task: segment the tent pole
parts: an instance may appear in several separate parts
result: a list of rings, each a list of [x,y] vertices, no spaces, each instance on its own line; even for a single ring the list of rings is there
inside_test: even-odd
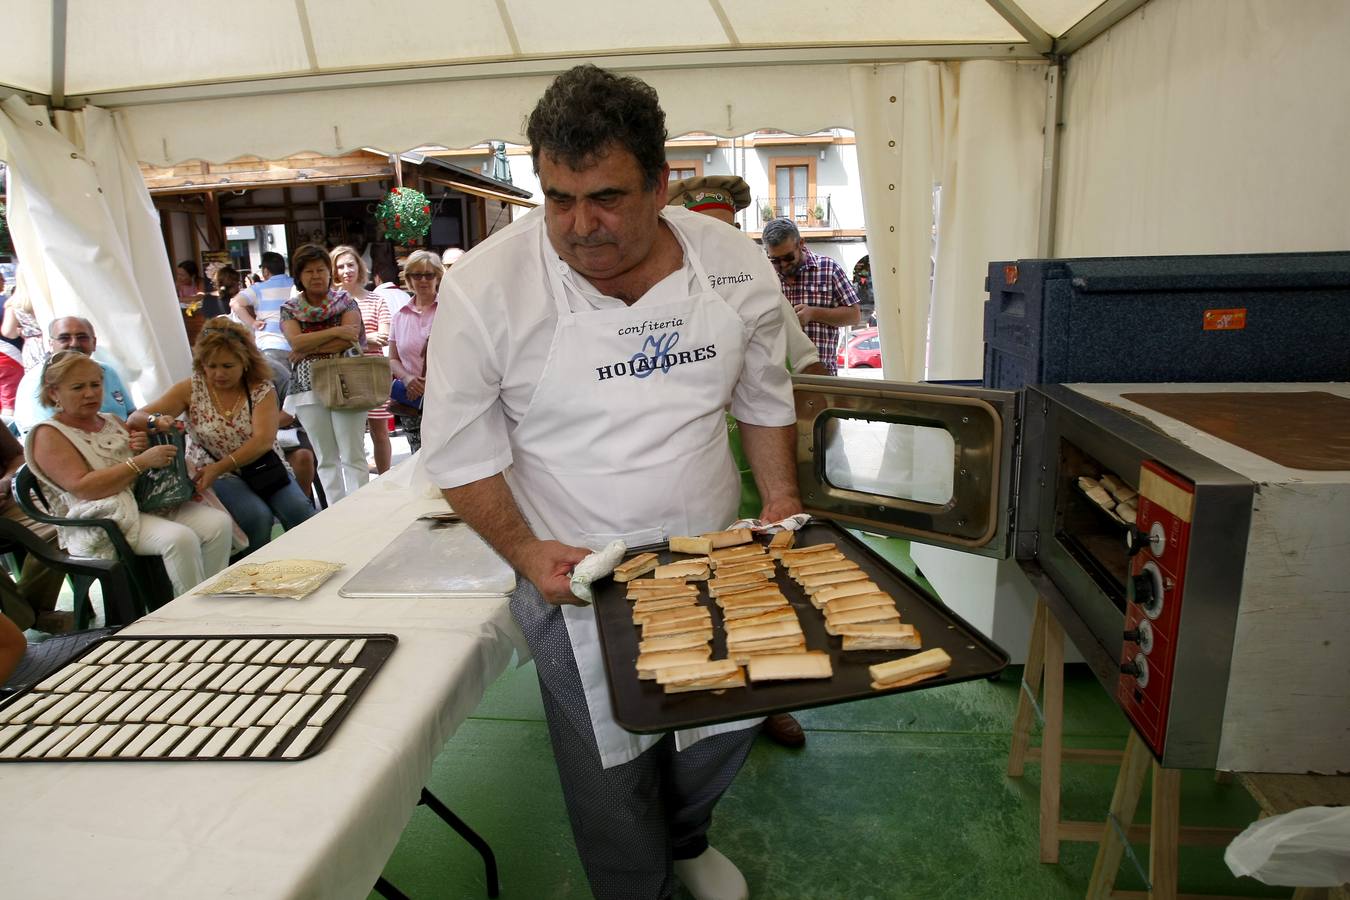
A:
[[[1044,54],[1049,52],[1054,42],[1053,38],[1022,10],[1014,0],[986,0],[986,3],[1019,32],[1028,43],[1031,49],[1038,53]]]
[[[52,51],[51,55],[52,63],[50,107],[54,109],[64,107],[66,100],[65,94],[67,34],[67,0],[53,0],[51,5],[52,25]]]
[[[1062,109],[1062,89],[1063,67],[1062,58],[1057,57],[1051,60],[1045,76],[1046,86],[1045,119],[1043,129],[1043,149],[1041,193],[1038,223],[1037,255],[1040,259],[1054,256],[1058,177],[1059,173],[1060,120]]]

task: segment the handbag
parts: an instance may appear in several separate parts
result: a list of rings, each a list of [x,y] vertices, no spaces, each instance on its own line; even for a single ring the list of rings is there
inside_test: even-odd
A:
[[[420,396],[415,399],[409,399],[407,395],[407,389],[405,383],[400,379],[394,379],[390,393],[390,399],[395,403],[412,409],[419,413],[422,411],[423,397]]]
[[[390,395],[391,371],[388,359],[382,356],[362,355],[320,358],[311,361],[312,386],[321,404],[331,409],[344,410],[370,410],[386,402]]]
[[[274,449],[269,449],[256,459],[239,467],[236,473],[254,493],[262,499],[266,499],[284,487],[290,480],[290,474]]]
[[[273,448],[269,448],[256,459],[237,468],[235,474],[260,498],[265,500],[284,487],[291,479],[290,473]],[[199,443],[202,449],[217,462],[221,458]],[[253,406],[251,393],[246,393],[251,421]]]
[[[190,499],[197,490],[188,474],[186,458],[185,436],[180,430],[175,429],[167,433],[153,433],[148,436],[149,446],[170,445],[177,447],[177,452],[169,465],[161,468],[146,469],[136,480],[133,491],[137,506],[142,511],[150,512],[174,507]]]

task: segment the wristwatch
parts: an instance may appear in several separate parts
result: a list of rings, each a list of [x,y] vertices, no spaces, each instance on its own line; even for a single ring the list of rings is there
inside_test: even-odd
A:
[[[155,413],[147,415],[147,428],[149,431],[153,431],[157,430],[157,420],[162,417],[163,414]]]

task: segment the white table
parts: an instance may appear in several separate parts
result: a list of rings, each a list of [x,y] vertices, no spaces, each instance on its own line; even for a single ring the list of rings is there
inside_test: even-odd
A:
[[[419,515],[445,506],[396,485],[397,469],[254,554],[250,559],[304,558],[342,562],[347,566],[312,596],[302,601],[181,597],[126,629],[133,634],[257,634],[378,632],[398,635],[398,646],[326,746],[316,757],[302,762],[46,763],[0,765],[0,880],[4,896],[30,898],[86,896],[104,898],[359,898],[368,895],[410,818],[436,755],[522,644],[503,597],[483,599],[349,599],[338,596],[339,587]]]

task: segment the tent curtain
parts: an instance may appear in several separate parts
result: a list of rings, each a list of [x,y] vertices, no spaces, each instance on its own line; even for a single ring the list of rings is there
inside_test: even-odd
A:
[[[1045,65],[974,60],[966,63],[917,62],[888,66],[853,66],[850,78],[869,250],[886,377],[894,380],[979,379],[982,372],[984,282],[988,261],[1034,255],[1039,212]]]
[[[7,180],[12,238],[24,281],[33,299],[35,314],[44,325],[56,316],[76,315],[91,319],[99,339],[98,355],[115,366],[129,386],[137,405],[160,395],[190,372],[190,355],[156,213],[124,132],[107,111],[89,106],[77,113],[58,112],[53,123],[44,108],[26,105],[15,95],[0,104],[0,157],[8,161]]]
[[[1350,180],[1347,176],[1350,136],[1350,5],[1340,0],[1304,0],[1294,3],[1217,0],[1154,0],[1069,59],[1066,76],[1056,254],[1060,256],[1343,250],[1350,247]]]

